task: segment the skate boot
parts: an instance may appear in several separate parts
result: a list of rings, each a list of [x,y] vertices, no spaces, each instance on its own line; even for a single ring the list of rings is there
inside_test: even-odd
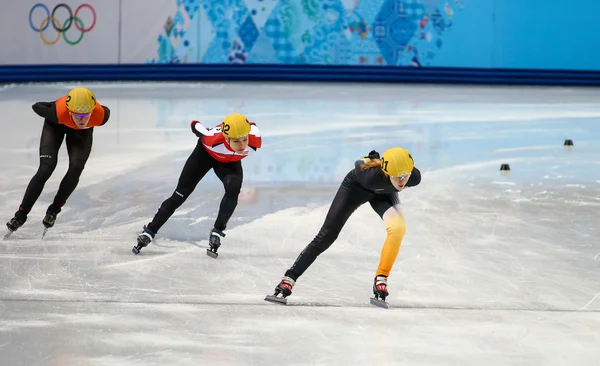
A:
[[[384,301],[389,294],[387,288],[387,276],[379,275],[375,277],[373,288],[374,297],[370,299],[371,304],[384,308],[388,308],[388,304]]]
[[[42,235],[42,239],[44,238],[48,229],[53,227],[55,223],[57,216],[61,211],[61,207],[52,203],[48,208],[45,216],[42,222],[44,226],[44,231]]]
[[[24,221],[22,221],[17,218],[18,217],[14,217],[6,224],[9,230],[12,232],[16,231],[19,228],[26,222]]]
[[[135,255],[139,254],[141,249],[149,244],[154,238],[156,234],[149,229],[148,228],[146,224],[143,228],[143,232],[138,236],[137,241],[137,245],[133,247],[132,251]]]
[[[61,211],[61,207],[57,205],[53,204],[51,204],[48,208],[45,216],[42,222],[45,228],[51,228],[54,226],[57,216]]]
[[[207,255],[213,258],[217,258],[219,256],[218,255],[217,251],[221,244],[221,239],[225,237],[226,236],[224,232],[215,228],[213,228],[210,233],[209,238],[209,243],[210,247],[207,251]]]
[[[267,295],[264,300],[268,301],[283,304],[287,304],[287,300],[286,298],[292,294],[292,289],[295,284],[295,280],[288,276],[284,276],[281,281],[276,287],[273,295]],[[281,293],[281,297],[277,296]]]
[[[6,235],[5,233],[4,239],[6,239],[15,231],[19,228],[26,222],[27,218],[28,217],[21,212],[22,211],[17,211],[12,219],[6,223],[6,225],[9,231]]]

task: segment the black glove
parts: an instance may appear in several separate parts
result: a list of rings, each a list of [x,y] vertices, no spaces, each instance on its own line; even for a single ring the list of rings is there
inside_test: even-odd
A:
[[[373,150],[371,151],[370,151],[367,157],[370,159],[380,159],[380,155],[377,151]]]

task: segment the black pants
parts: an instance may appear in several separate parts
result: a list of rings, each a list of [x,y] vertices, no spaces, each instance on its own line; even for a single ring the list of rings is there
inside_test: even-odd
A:
[[[45,120],[41,136],[39,152],[40,154],[40,162],[38,170],[29,183],[24,196],[19,212],[22,215],[26,216],[30,211],[42,192],[45,184],[52,174],[57,166],[59,150],[66,135],[66,143],[69,159],[69,167],[64,177],[61,182],[53,202],[54,212],[58,212],[73,192],[78,184],[80,176],[91,152],[93,141],[93,128],[82,130],[74,130],[62,125],[46,121]]]
[[[327,214],[323,225],[317,235],[312,241],[300,254],[291,268],[286,271],[285,275],[290,277],[296,280],[305,272],[321,253],[328,249],[337,238],[343,227],[351,215],[364,203],[369,202],[376,213],[383,218],[383,214],[391,207],[396,206],[399,202],[397,193],[387,194],[376,194],[365,190],[347,175],[338,190]]]
[[[212,158],[199,140],[197,146],[187,160],[180,176],[176,189],[172,195],[162,203],[152,221],[148,224],[148,228],[156,234],[159,230],[194,190],[197,185],[210,169],[214,169],[214,172],[224,185],[225,193],[221,201],[218,215],[214,227],[220,230],[224,230],[237,205],[243,179],[243,172],[241,162],[221,163]]]

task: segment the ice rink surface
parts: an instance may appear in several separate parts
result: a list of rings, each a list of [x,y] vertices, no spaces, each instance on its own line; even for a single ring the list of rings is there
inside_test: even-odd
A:
[[[0,243],[0,364],[9,366],[114,365],[600,365],[600,246],[599,241],[600,175],[600,89],[277,83],[111,84],[86,84],[113,113],[108,124],[95,130],[93,151],[76,190],[43,241],[41,220],[67,168],[66,149],[63,145],[58,166],[24,227]],[[423,174],[422,184],[400,193],[408,229],[389,281],[389,310],[369,306],[372,283],[385,235],[384,225],[367,204],[354,213],[335,244],[298,280],[287,307],[262,301],[319,229],[339,183],[356,159],[374,149],[381,151],[398,144],[409,149]],[[131,252],[136,236],[174,189],[183,164],[197,142],[188,125],[195,118],[210,128],[230,112],[243,112],[260,127],[265,144],[259,153],[244,160],[244,189],[217,260],[206,256],[207,240],[224,188],[211,172],[160,232],[156,241],[135,257]],[[43,121],[30,110],[33,102],[55,100],[77,84],[39,85],[0,87],[0,207],[3,223],[11,219],[38,164],[38,145]],[[510,164],[510,174],[504,177],[498,170],[502,163]],[[575,141],[572,150],[563,148],[565,138]]]

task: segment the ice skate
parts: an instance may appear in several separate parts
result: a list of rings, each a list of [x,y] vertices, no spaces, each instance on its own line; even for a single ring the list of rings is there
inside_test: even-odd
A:
[[[7,227],[9,231],[4,235],[3,239],[5,239],[9,238],[12,234],[14,232],[24,224],[26,220],[26,218],[18,217],[18,215],[15,215],[11,220],[6,223]]]
[[[375,278],[373,288],[374,296],[370,300],[370,304],[387,309],[389,305],[385,300],[389,294],[387,288],[387,276],[380,275]]]
[[[209,243],[210,247],[211,248],[207,249],[207,255],[211,257],[217,259],[218,255],[217,251],[221,244],[221,239],[225,237],[225,233],[220,230],[213,228],[210,233],[209,236]]]
[[[283,304],[287,304],[287,300],[286,298],[292,294],[292,289],[295,284],[295,280],[287,276],[284,276],[281,281],[276,287],[273,295],[267,295],[264,300],[275,303]],[[277,296],[281,294],[281,297]]]
[[[48,229],[53,227],[56,221],[57,215],[61,212],[61,208],[59,206],[58,208],[53,204],[48,207],[48,208],[45,216],[42,221],[42,222],[44,226],[44,230],[42,235],[42,239],[44,238],[48,230]]]
[[[155,236],[155,232],[154,234],[146,225],[143,227],[143,231],[137,238],[137,245],[132,248],[132,252],[136,255],[140,253],[141,249],[145,247],[149,244],[151,243]]]
[[[44,226],[44,230],[42,234],[42,240],[43,240],[49,228],[51,228],[54,226],[56,219],[56,214],[49,212],[47,212],[42,222]]]

